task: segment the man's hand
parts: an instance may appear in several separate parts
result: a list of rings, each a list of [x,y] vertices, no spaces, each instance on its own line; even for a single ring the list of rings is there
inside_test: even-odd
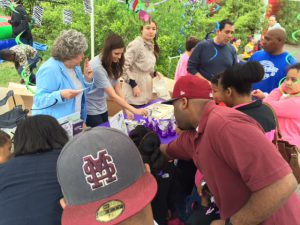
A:
[[[133,96],[136,97],[140,97],[141,95],[141,91],[139,87],[137,86],[136,85],[133,89]]]
[[[60,92],[62,98],[65,99],[71,99],[73,98],[83,91],[84,90],[65,89]]]
[[[90,65],[89,60],[90,59],[86,58],[84,64],[84,77],[87,82],[91,82],[91,81],[93,77],[93,72]]]

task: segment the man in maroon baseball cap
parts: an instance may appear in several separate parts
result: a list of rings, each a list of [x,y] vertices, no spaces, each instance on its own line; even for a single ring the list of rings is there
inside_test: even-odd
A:
[[[275,146],[266,138],[263,130],[257,122],[245,114],[231,108],[217,106],[211,99],[211,89],[208,82],[196,76],[183,76],[175,83],[172,99],[164,103],[173,104],[177,127],[183,131],[175,141],[160,147],[162,153],[169,159],[193,160],[198,168],[202,173],[207,184],[214,197],[216,204],[219,208],[221,220],[212,221],[211,225],[249,224],[278,225],[300,224],[299,214],[300,200],[295,191],[297,184],[296,180],[289,166],[279,153]]]
[[[185,76],[183,80],[181,76],[176,83],[173,90],[172,99],[171,99],[167,101],[163,102],[163,104],[173,104],[174,101],[180,98],[184,97],[188,99],[211,99],[212,97],[212,89],[208,81],[204,79],[201,79],[196,76]]]

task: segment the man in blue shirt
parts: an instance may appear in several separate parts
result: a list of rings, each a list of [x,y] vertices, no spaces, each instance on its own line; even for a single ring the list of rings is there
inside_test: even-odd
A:
[[[199,43],[194,49],[189,59],[187,71],[190,73],[196,75],[202,79],[206,79],[210,81],[213,76],[222,72],[226,69],[237,63],[237,57],[236,52],[234,48],[230,43],[234,29],[233,22],[227,19],[223,20],[219,23],[219,27],[213,40],[204,40]]]
[[[286,34],[284,30],[279,28],[277,29],[269,30],[266,34],[263,41],[263,48],[265,49],[254,53],[248,61],[257,61],[261,63],[265,70],[265,74],[263,80],[253,85],[253,89],[259,89],[264,92],[269,93],[274,89],[278,87],[280,80],[286,76],[286,70],[288,66],[297,63],[296,59],[292,57],[289,53],[284,51],[283,49],[286,38]]]

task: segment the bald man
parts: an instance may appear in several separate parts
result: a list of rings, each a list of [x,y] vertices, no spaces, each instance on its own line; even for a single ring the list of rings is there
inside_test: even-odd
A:
[[[266,93],[270,93],[274,88],[277,88],[279,83],[282,78],[286,76],[286,70],[289,65],[296,64],[297,60],[287,52],[283,50],[286,38],[286,34],[284,30],[280,28],[278,29],[269,30],[266,34],[263,41],[263,46],[264,50],[256,52],[252,55],[248,61],[257,61],[261,63],[265,70],[265,74],[263,80],[253,85],[253,89],[259,89]]]
[[[279,23],[277,21],[275,16],[273,15],[269,17],[268,26],[269,24],[268,31],[270,30],[282,28],[283,29]]]

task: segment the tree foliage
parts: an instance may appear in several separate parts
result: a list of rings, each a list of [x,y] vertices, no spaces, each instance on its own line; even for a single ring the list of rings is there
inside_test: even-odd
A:
[[[300,32],[297,33],[296,40],[292,38],[292,33],[300,29],[300,2],[287,0],[282,0],[282,6],[278,16],[278,20],[280,23],[285,29],[287,33],[287,42],[291,44],[300,44]],[[298,20],[297,18],[298,15]]]
[[[185,41],[188,36],[196,36],[203,39],[207,33],[214,29],[217,21],[228,18],[235,22],[236,33],[235,36],[242,39],[244,44],[246,44],[247,36],[260,31],[263,23],[263,12],[264,12],[262,0],[241,1],[231,0],[222,1],[222,5],[219,11],[212,16],[208,15],[211,6],[203,5],[200,0],[195,6],[188,4],[189,0],[169,0],[167,2],[155,7],[155,11],[151,13],[154,19],[158,24],[158,42],[161,49],[161,54],[157,65],[157,69],[169,77],[173,77],[174,71],[178,60],[170,61],[168,57],[179,55],[180,50],[184,50]],[[57,4],[52,4],[45,2],[39,2],[44,9],[44,13],[42,26],[33,30],[35,40],[42,43],[45,43],[51,47],[54,40],[62,30],[71,28],[76,29],[84,33],[90,41],[90,16],[83,11],[83,0],[74,0],[65,5]],[[111,32],[115,32],[122,36],[127,44],[137,36],[140,32],[140,27],[142,23],[138,20],[138,15],[130,11],[125,4],[120,3],[116,0],[95,0],[95,54],[97,54],[102,47],[103,42],[106,36]],[[73,11],[73,22],[70,26],[63,23],[63,10],[66,9]],[[183,27],[184,34],[180,33]]]

